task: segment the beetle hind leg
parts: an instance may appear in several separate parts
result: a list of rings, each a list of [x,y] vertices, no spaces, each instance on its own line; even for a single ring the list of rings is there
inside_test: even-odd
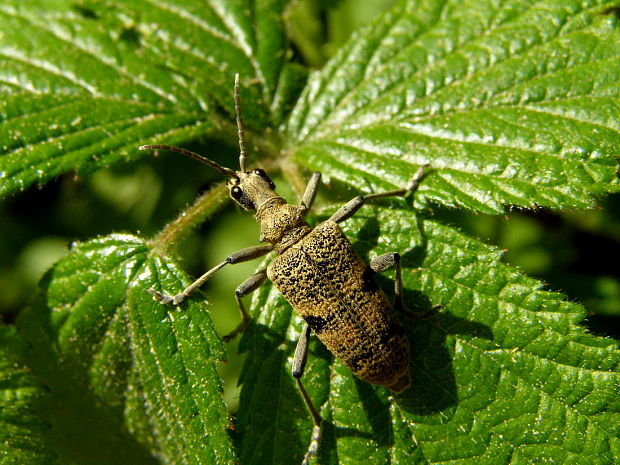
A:
[[[302,465],[308,465],[318,451],[322,431],[321,428],[322,419],[318,411],[311,400],[301,381],[304,372],[307,359],[309,341],[311,329],[307,324],[304,324],[295,352],[292,369],[292,374],[295,379],[297,386],[308,409],[313,422],[313,428],[310,443],[308,449],[303,458]]]

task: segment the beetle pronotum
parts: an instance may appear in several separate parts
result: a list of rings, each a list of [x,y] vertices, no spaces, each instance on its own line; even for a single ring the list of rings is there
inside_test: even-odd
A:
[[[298,206],[289,204],[275,192],[275,185],[262,169],[246,170],[246,154],[239,93],[239,75],[235,75],[234,97],[240,149],[239,171],[224,167],[198,154],[178,147],[163,145],[143,145],[139,150],[168,149],[196,159],[215,169],[228,178],[227,186],[231,197],[246,210],[255,212],[255,218],[260,224],[260,241],[267,244],[245,248],[234,253],[204,274],[177,295],[169,295],[150,288],[155,299],[164,304],[178,305],[224,266],[254,259],[273,251],[278,254],[267,267],[251,276],[236,289],[235,296],[243,319],[238,327],[223,340],[230,340],[246,328],[250,318],[241,299],[258,288],[268,277],[305,322],[294,355],[292,374],[314,423],[311,441],[302,463],[306,465],[317,452],[321,435],[321,417],[308,395],[301,380],[307,358],[309,337],[313,331],[333,354],[352,370],[356,376],[370,383],[384,386],[397,394],[409,386],[409,346],[401,326],[395,318],[392,307],[402,308],[402,285],[399,253],[389,253],[377,256],[367,266],[354,250],[338,224],[352,217],[367,200],[413,194],[426,174],[428,165],[421,166],[403,189],[357,196],[337,210],[329,219],[312,228],[304,220],[314,201],[320,181],[320,173],[313,173]],[[373,280],[371,275],[395,267],[395,302],[392,306],[386,296]]]

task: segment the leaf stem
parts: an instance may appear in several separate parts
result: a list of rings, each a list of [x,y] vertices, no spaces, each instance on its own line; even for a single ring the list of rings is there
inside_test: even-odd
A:
[[[220,182],[197,198],[191,206],[183,210],[177,218],[165,226],[154,238],[150,240],[150,245],[155,253],[166,253],[195,227],[217,211],[224,203],[227,199],[227,189],[224,182]]]

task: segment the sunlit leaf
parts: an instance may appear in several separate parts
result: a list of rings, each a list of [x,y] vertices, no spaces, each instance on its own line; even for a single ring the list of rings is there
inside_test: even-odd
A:
[[[214,125],[225,126],[234,112],[232,93],[233,75],[241,73],[244,98],[253,103],[243,108],[249,127],[264,127],[278,122],[287,107],[299,73],[285,67],[285,37],[280,12],[285,2],[274,0],[259,3],[183,1],[79,2],[64,1],[48,2],[15,0],[3,3],[0,8],[2,68],[0,72],[0,151],[0,193],[4,194],[25,188],[34,183],[41,184],[65,172],[83,172],[144,156],[136,148],[146,143],[178,143],[209,134]]]
[[[541,283],[500,262],[501,253],[429,218],[422,219],[396,205],[392,208],[369,207],[344,226],[360,253],[372,256],[398,250],[403,256],[406,307],[422,314],[440,303],[442,307],[435,315],[416,322],[401,314],[412,350],[411,368],[412,386],[401,395],[390,396],[387,390],[359,381],[317,341],[312,347],[308,371],[303,381],[325,418],[322,463],[423,463],[498,464],[511,458],[518,463],[547,460],[551,463],[584,463],[613,464],[618,457],[620,422],[620,402],[618,397],[620,356],[615,340],[594,337],[576,324],[586,316],[582,306],[565,301],[560,294],[545,291]],[[257,324],[246,333],[243,347],[248,353],[239,415],[244,463],[294,463],[301,459],[308,442],[312,424],[290,376],[292,355],[301,325],[277,292],[264,288],[252,303]],[[381,284],[390,293],[391,280],[384,279]]]
[[[311,169],[321,170],[351,184],[378,189],[404,185],[419,164],[430,163],[437,171],[419,192],[423,198],[491,213],[502,212],[505,205],[569,208],[593,206],[593,194],[618,189],[614,156],[620,143],[619,120],[620,36],[614,16],[601,13],[614,2],[543,1],[461,2],[424,0],[402,1],[370,26],[357,33],[324,68],[312,76],[287,125],[296,159]]]
[[[365,260],[386,251],[402,254],[406,306],[422,314],[441,304],[435,315],[417,322],[402,317],[412,349],[412,387],[399,397],[358,380],[317,341],[313,341],[304,383],[325,420],[318,461],[324,464],[446,463],[473,464],[523,463],[612,464],[620,460],[619,352],[615,341],[590,335],[580,326],[586,310],[502,262],[501,251],[469,237],[432,215],[432,203],[496,214],[512,207],[570,209],[595,206],[595,197],[618,189],[620,38],[611,0],[546,0],[470,1],[402,0],[357,34],[321,69],[312,74],[297,101],[307,70],[290,60],[283,19],[284,0],[213,2],[169,0],[50,2],[12,0],[0,6],[0,93],[0,193],[7,195],[67,172],[81,173],[145,155],[135,147],[147,143],[179,144],[210,136],[236,143],[231,77],[239,72],[249,146],[295,181],[298,167],[321,171],[337,193],[351,186],[352,195],[403,187],[422,163],[432,165],[412,204],[390,199],[366,206],[342,227]],[[282,297],[266,283],[252,298],[253,320],[240,342],[247,359],[241,378],[241,397],[233,434],[214,363],[225,355],[201,295],[196,294],[177,308],[158,305],[147,291],[150,287],[174,294],[190,282],[169,254],[171,244],[199,221],[185,212],[152,242],[131,235],[112,235],[80,243],[46,275],[30,307],[19,315],[18,324],[30,344],[7,374],[31,369],[37,396],[40,379],[50,390],[44,419],[52,426],[44,435],[27,399],[18,439],[32,430],[33,438],[22,443],[40,458],[53,450],[61,463],[279,464],[300,462],[307,447],[312,424],[290,373],[290,358],[302,323]],[[378,280],[390,295],[392,273]],[[6,453],[20,464],[24,447]],[[208,250],[222,260],[230,251]],[[1,354],[15,342],[2,339]]]
[[[179,309],[165,307],[154,301],[146,289],[163,285],[168,289],[181,288],[188,281],[170,262],[149,254],[147,244],[132,236],[114,235],[73,246],[70,254],[59,262],[48,275],[42,286],[44,294],[22,318],[20,324],[37,350],[32,356],[34,372],[49,384],[56,403],[52,434],[55,447],[61,456],[96,463],[152,463],[151,454],[160,455],[169,463],[234,463],[234,458],[227,432],[228,418],[221,396],[220,381],[213,363],[225,355],[204,304],[193,301]],[[105,453],[91,454],[97,444]],[[126,433],[116,434],[118,428]],[[102,438],[108,438],[106,447]]]

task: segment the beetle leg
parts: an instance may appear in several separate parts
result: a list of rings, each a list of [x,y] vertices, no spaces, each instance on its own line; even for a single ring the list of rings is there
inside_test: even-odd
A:
[[[304,214],[308,212],[312,206],[313,203],[316,196],[321,178],[321,173],[317,172],[313,172],[311,177],[307,185],[301,200],[301,205],[304,210]]]
[[[403,302],[403,294],[402,275],[400,259],[401,259],[400,254],[396,253],[387,253],[373,258],[368,266],[375,272],[382,272],[394,267],[395,269],[395,297],[393,306],[396,310],[400,311],[410,318],[415,320],[426,319],[435,315],[440,308],[444,307],[441,304],[431,308],[430,310],[422,314],[415,313],[404,307]]]
[[[243,304],[241,298],[249,294],[259,288],[267,278],[267,273],[265,268],[249,277],[240,285],[239,285],[235,291],[235,297],[241,313],[242,321],[233,331],[222,338],[223,342],[228,342],[236,337],[240,333],[244,331],[251,319]]]
[[[418,189],[422,180],[426,174],[430,165],[422,165],[408,183],[405,188],[378,193],[367,194],[363,196],[357,196],[344,205],[329,218],[329,220],[339,223],[352,217],[364,204],[367,200],[387,197],[404,196],[414,192]]]
[[[378,256],[371,260],[370,265],[371,269],[376,272],[382,272],[394,267],[395,269],[395,286],[394,293],[395,295],[393,307],[400,311],[404,309],[403,302],[403,294],[402,277],[400,260],[401,260],[400,254],[396,253],[387,253],[382,255]]]
[[[307,465],[310,461],[317,453],[321,436],[321,425],[322,419],[319,413],[313,404],[300,379],[304,372],[307,359],[309,341],[311,329],[307,324],[304,324],[299,340],[297,344],[294,356],[292,371],[293,376],[295,379],[297,386],[308,409],[314,424],[310,444],[301,465]]]
[[[152,289],[147,290],[154,295],[154,299],[164,304],[178,305],[186,298],[190,296],[195,290],[205,284],[211,277],[215,273],[228,264],[233,264],[248,261],[257,258],[266,254],[272,250],[272,245],[259,245],[242,249],[232,254],[219,264],[209,270],[178,294],[171,296]]]

